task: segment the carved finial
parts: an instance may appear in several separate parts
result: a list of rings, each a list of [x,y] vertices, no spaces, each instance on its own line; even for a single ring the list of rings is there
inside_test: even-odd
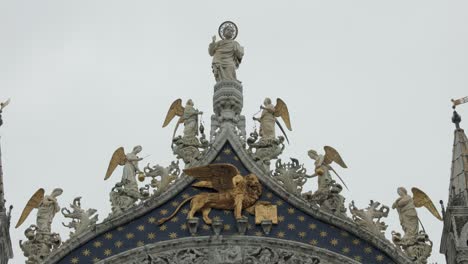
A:
[[[457,113],[458,112],[454,110],[453,112],[452,121],[455,124],[456,128],[456,129],[460,129],[460,124],[461,120],[462,120],[460,115]]]
[[[456,106],[463,104],[468,102],[468,96],[458,99],[451,99],[451,100],[453,104],[452,108],[454,109],[452,120],[452,121],[456,126],[457,129],[460,129],[460,127],[459,125],[461,121],[461,117],[460,116],[456,111]]]
[[[442,216],[444,219],[445,217],[445,208],[443,200],[440,200],[439,202],[441,206]]]

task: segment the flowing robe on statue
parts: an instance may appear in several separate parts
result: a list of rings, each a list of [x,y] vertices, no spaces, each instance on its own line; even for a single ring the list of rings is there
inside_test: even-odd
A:
[[[402,228],[405,233],[403,238],[406,239],[416,238],[419,230],[419,225],[418,218],[415,206],[412,197],[408,195],[404,195],[397,200],[394,204],[399,214],[400,223]]]
[[[263,110],[261,114],[260,121],[260,135],[263,140],[271,140],[276,138],[275,129],[276,117],[275,119],[274,113],[275,109],[273,105],[271,104],[264,107],[267,108]]]
[[[51,231],[51,225],[54,217],[57,212],[59,212],[60,208],[57,202],[56,198],[52,197],[53,196],[46,195],[43,199],[38,208],[37,217],[37,221],[38,231],[48,233],[52,232]]]
[[[138,185],[136,179],[136,173],[139,171],[138,166],[138,158],[136,154],[132,153],[128,153],[127,155],[126,153],[127,161],[123,167],[122,182],[123,182],[125,187],[125,191],[128,195],[132,197],[137,198],[139,197]]]
[[[244,50],[242,46],[236,41],[231,39],[225,39],[209,44],[208,50],[211,57],[213,55],[212,68],[215,78],[217,82],[225,80],[237,80],[236,74],[236,70],[239,66],[244,54]]]
[[[183,115],[184,123],[184,130],[183,134],[185,139],[191,139],[195,138],[198,134],[198,117],[199,111],[194,108],[194,107],[190,105],[186,105]]]
[[[324,190],[330,185],[328,185],[331,181],[332,180],[328,166],[324,164],[324,155],[319,155],[315,162],[315,168],[316,174],[318,170],[322,170],[323,174],[322,175],[318,175],[318,190]]]

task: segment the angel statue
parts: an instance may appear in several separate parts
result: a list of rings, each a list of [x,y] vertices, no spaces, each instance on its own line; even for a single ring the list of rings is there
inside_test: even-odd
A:
[[[10,103],[10,99],[6,100],[8,101],[2,102],[0,104],[0,127],[3,123],[2,117],[1,115],[4,108]]]
[[[172,103],[164,121],[163,128],[167,126],[171,122],[175,116],[179,116],[174,132],[173,139],[175,136],[175,134],[180,124],[183,123],[184,125],[183,138],[186,144],[193,144],[197,146],[200,145],[197,138],[198,134],[198,116],[204,113],[194,108],[194,102],[190,99],[187,101],[185,107],[182,106],[182,99],[177,99]]]
[[[63,190],[59,188],[54,189],[50,195],[44,195],[45,193],[44,189],[40,187],[33,195],[29,200],[24,209],[15,227],[18,228],[27,218],[33,209],[38,209],[37,213],[36,224],[38,232],[49,233],[51,232],[51,225],[54,217],[56,213],[60,211],[60,208],[57,201],[57,197],[62,194]]]
[[[265,98],[264,105],[259,107],[262,111],[260,118],[254,117],[253,120],[260,122],[260,134],[261,140],[267,141],[276,139],[275,126],[276,123],[283,133],[287,141],[289,141],[285,132],[281,124],[278,122],[277,117],[281,117],[283,120],[288,130],[292,131],[290,120],[289,112],[286,103],[282,99],[278,98],[276,105],[273,105],[270,98]]]
[[[137,163],[143,159],[136,155],[142,151],[142,147],[138,145],[133,148],[132,152],[126,154],[123,147],[118,148],[113,154],[108,166],[108,168],[104,180],[107,180],[112,174],[118,165],[123,166],[123,171],[121,181],[115,186],[110,194],[110,198],[112,206],[112,214],[117,214],[124,211],[133,206],[134,203],[141,197],[136,179],[137,174],[139,179],[144,179],[144,173],[139,168]]]
[[[242,60],[244,53],[244,49],[238,42],[234,40],[236,38],[238,31],[237,26],[232,22],[226,20],[219,28],[218,32],[222,40],[216,41],[216,35],[212,36],[212,41],[209,45],[208,49],[209,55],[213,57],[212,64],[212,70],[216,81],[218,82],[227,80],[230,81],[237,81],[236,70],[239,66]]]
[[[410,257],[418,261],[416,263],[427,263],[427,258],[430,256],[432,248],[432,241],[430,241],[424,229],[420,232],[419,227],[420,220],[417,213],[416,208],[425,206],[433,216],[442,221],[442,218],[429,196],[419,189],[415,187],[411,188],[413,196],[412,198],[404,187],[399,187],[397,191],[399,198],[393,203],[392,208],[397,210],[402,228],[405,234],[402,237],[400,233],[392,232],[392,241]]]
[[[292,130],[290,121],[289,112],[287,106],[282,99],[278,98],[276,105],[273,105],[270,98],[265,98],[263,106],[260,106],[262,112],[260,117],[258,118],[254,116],[253,120],[260,122],[260,129],[259,133],[260,138],[257,142],[258,136],[258,132],[254,131],[247,140],[248,147],[248,151],[256,161],[260,162],[264,166],[266,170],[268,170],[272,159],[276,159],[283,151],[285,147],[283,143],[285,139],[290,143],[285,132],[277,117],[281,117],[289,130]],[[275,128],[275,123],[280,128],[284,136],[276,137]]]
[[[218,192],[203,192],[195,195],[184,200],[170,216],[159,221],[160,225],[174,217],[184,204],[190,201],[190,210],[187,216],[188,219],[193,219],[195,214],[201,210],[204,222],[211,225],[212,221],[209,217],[209,214],[212,209],[229,210],[233,210],[235,218],[239,219],[243,218],[242,213],[242,209],[248,209],[255,205],[262,193],[262,187],[256,175],[252,174],[242,176],[236,167],[230,164],[224,163],[222,164],[212,164],[200,167],[194,167],[189,169],[185,169],[184,173],[195,178],[200,181],[191,186],[197,187],[214,189]]]
[[[318,176],[318,190],[322,190],[327,187],[332,180],[330,170],[334,172],[341,181],[346,188],[347,188],[346,184],[334,169],[329,165],[334,162],[343,168],[347,168],[347,167],[337,150],[332,147],[328,146],[324,146],[325,154],[319,154],[314,150],[309,150],[308,155],[311,159],[315,160],[315,173],[309,177]]]
[[[62,194],[63,190],[59,188],[54,189],[50,195],[45,195],[45,189],[41,188],[35,192],[29,200],[24,208],[15,228],[17,228],[23,224],[33,209],[37,209],[36,224],[31,226],[26,230],[25,234],[29,241],[24,242],[20,241],[20,246],[24,254],[28,259],[26,263],[31,264],[42,263],[46,257],[50,254],[51,250],[58,247],[61,243],[61,239],[59,234],[51,232],[51,225],[56,214],[60,209],[56,198]]]
[[[179,116],[173,135],[172,144],[173,153],[176,154],[178,158],[182,158],[186,164],[191,162],[201,156],[199,148],[205,149],[208,145],[208,142],[204,133],[204,126],[198,126],[199,119],[198,115],[202,115],[204,113],[196,109],[195,110],[193,101],[190,98],[186,103],[185,107],[182,106],[182,99],[177,99],[171,104],[162,127],[165,127],[173,120],[175,116]],[[181,122],[184,124],[183,136],[174,137]],[[199,130],[201,134],[200,140],[197,138]]]

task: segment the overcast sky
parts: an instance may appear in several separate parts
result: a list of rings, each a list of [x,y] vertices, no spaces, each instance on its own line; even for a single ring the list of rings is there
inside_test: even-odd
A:
[[[454,127],[451,123],[450,99],[468,95],[468,1],[374,1],[112,1],[2,1],[0,5],[0,101],[12,97],[11,105],[3,111],[4,125],[0,128],[7,202],[15,206],[12,218],[13,227],[30,196],[41,186],[49,192],[57,186],[65,190],[59,201],[64,208],[77,196],[82,196],[82,206],[97,208],[102,220],[110,210],[108,193],[120,176],[117,172],[109,181],[103,180],[110,156],[117,147],[124,146],[128,152],[134,145],[141,144],[147,162],[167,165],[175,159],[169,146],[173,128],[160,128],[168,107],[176,98],[193,99],[196,107],[205,112],[203,118],[207,128],[212,110],[212,93],[214,84],[207,47],[221,22],[232,19],[239,27],[238,41],[245,47],[245,55],[237,75],[244,85],[244,109],[249,133],[253,128],[252,115],[257,112],[265,96],[282,98],[289,106],[293,131],[289,135],[291,142],[281,158],[297,157],[311,171],[314,162],[306,156],[309,149],[321,150],[324,145],[334,146],[340,153],[350,169],[339,169],[351,190],[345,192],[346,204],[354,200],[358,207],[365,207],[371,198],[390,206],[397,197],[396,187],[418,187],[430,195],[438,208],[440,199],[447,201]],[[419,209],[419,215],[434,243],[432,262],[446,263],[438,252],[442,224],[423,209]],[[11,229],[15,258],[11,263],[25,263],[17,240],[24,239],[23,230],[36,219],[33,215],[17,230]],[[392,210],[388,219],[387,239],[393,230],[401,231],[396,212]],[[52,229],[61,232],[64,240],[69,232],[61,226],[62,216],[58,213]],[[316,190],[316,180],[307,182],[307,190]],[[468,120],[468,104],[458,110]]]

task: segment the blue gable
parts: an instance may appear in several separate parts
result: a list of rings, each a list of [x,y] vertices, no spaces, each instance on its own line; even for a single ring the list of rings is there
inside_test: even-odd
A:
[[[76,249],[57,263],[91,263],[148,244],[191,236],[186,224],[186,218],[189,208],[189,203],[183,206],[176,216],[161,226],[157,225],[158,220],[171,214],[182,201],[189,197],[202,191],[197,188],[187,187],[163,205],[153,210],[147,214],[96,237]],[[249,223],[246,236],[265,236],[300,242],[329,250],[338,254],[343,255],[363,263],[395,263],[389,256],[367,242],[351,234],[325,222],[316,219],[293,206],[270,190],[264,185],[261,201],[269,201],[278,206],[278,225],[274,225],[269,235],[265,235],[259,225],[255,225],[254,218],[245,211],[243,215],[248,216]],[[242,163],[229,143],[227,143],[218,154],[213,163],[230,163],[234,165],[245,175],[250,173]],[[210,214],[210,218],[221,218],[224,224],[223,235],[237,235],[236,223],[232,211],[212,210]],[[201,219],[201,224],[198,229],[197,236],[212,236],[211,226],[205,225]]]

